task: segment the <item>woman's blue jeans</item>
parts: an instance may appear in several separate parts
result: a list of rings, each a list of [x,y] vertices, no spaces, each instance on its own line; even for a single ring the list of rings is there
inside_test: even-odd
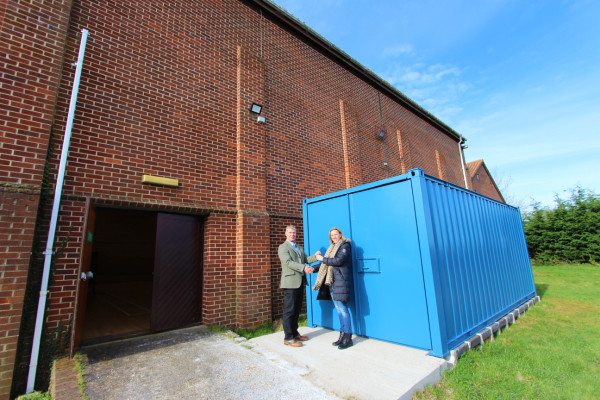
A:
[[[340,322],[340,331],[345,333],[352,334],[350,322],[350,316],[346,302],[339,301],[333,300],[334,305],[337,311]],[[330,291],[333,299],[333,290],[330,285]]]

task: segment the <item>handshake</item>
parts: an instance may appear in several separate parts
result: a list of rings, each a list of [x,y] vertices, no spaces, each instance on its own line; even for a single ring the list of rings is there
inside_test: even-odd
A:
[[[314,272],[315,270],[314,268],[307,264],[306,263],[304,270],[305,273],[310,274]],[[321,254],[321,251],[317,251],[314,255],[317,259],[319,261],[323,261],[323,258]]]

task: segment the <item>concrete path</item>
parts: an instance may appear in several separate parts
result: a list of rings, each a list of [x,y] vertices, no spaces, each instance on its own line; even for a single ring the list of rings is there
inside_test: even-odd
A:
[[[282,399],[323,400],[354,399],[358,400],[409,399],[414,391],[419,390],[427,384],[437,382],[446,364],[445,360],[429,356],[426,352],[375,340],[355,337],[353,347],[341,351],[330,344],[337,339],[338,333],[319,328],[300,328],[301,333],[311,338],[300,349],[283,345],[283,332],[276,333],[247,341],[232,334],[214,334],[204,327],[194,327],[181,330],[82,348],[89,361],[85,368],[86,394],[90,400],[163,399]]]
[[[427,355],[428,352],[381,341],[353,336],[354,346],[342,351],[330,344],[338,338],[339,333],[321,328],[300,328],[300,332],[310,338],[301,349],[283,345],[283,332],[255,338],[248,341],[254,351],[275,363],[290,363],[301,371],[300,375],[317,387],[324,389],[341,398],[368,400],[410,399],[415,391],[420,390],[429,384],[436,384],[447,367],[446,360]]]

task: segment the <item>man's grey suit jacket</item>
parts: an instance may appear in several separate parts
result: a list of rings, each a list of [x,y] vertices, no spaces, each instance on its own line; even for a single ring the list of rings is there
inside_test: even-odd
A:
[[[287,240],[279,246],[278,254],[281,261],[282,269],[280,288],[289,289],[298,289],[302,284],[305,264],[310,264],[317,261],[316,256],[306,256],[302,247],[297,245],[298,253],[294,249],[290,242]]]

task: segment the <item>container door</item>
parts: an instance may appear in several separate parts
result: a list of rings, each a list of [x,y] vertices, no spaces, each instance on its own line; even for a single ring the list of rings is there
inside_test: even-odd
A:
[[[305,231],[304,248],[307,254],[314,254],[319,249],[324,256],[330,244],[328,236],[330,228],[336,227],[340,229],[347,238],[351,238],[350,233],[350,225],[348,203],[348,196],[340,196],[320,202],[311,203],[305,206]],[[307,302],[307,316],[309,326],[320,326],[330,329],[339,330],[340,325],[338,317],[332,301],[315,300],[318,292],[312,290],[317,274],[308,275]],[[349,309],[352,317],[355,313],[354,310],[354,302],[349,302]]]
[[[159,213],[157,217],[157,226],[153,292],[151,326],[152,331],[160,331],[169,329],[180,328],[187,325],[200,322],[201,316],[202,239],[201,231],[202,227],[200,219],[194,216],[167,214]]]
[[[360,335],[424,349],[431,349],[431,343],[417,230],[411,187],[411,181],[402,181],[389,185],[350,194],[349,198],[352,227],[353,248],[356,268],[355,283],[355,297]]]

